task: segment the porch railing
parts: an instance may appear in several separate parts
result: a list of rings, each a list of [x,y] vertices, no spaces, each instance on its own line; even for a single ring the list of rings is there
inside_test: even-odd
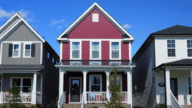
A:
[[[58,108],[62,108],[62,106],[65,102],[66,104],[66,92],[63,92],[61,96],[58,101]]]
[[[106,92],[87,92],[87,103],[106,103]]]
[[[37,93],[37,97],[35,98],[37,98],[37,102],[40,104],[43,104],[41,102],[42,98],[41,97],[41,93]]]
[[[171,91],[170,90],[171,103],[172,107],[175,108],[181,108],[181,107],[175,97]]]
[[[32,93],[21,93],[20,95],[21,103],[31,103],[32,95]],[[6,103],[10,102],[10,100],[14,99],[12,98],[12,94],[6,93],[2,93],[3,97],[1,102]],[[9,95],[10,95],[10,96],[9,97]]]
[[[106,65],[110,66],[108,65],[113,66],[127,65],[131,65],[130,64],[129,60],[62,60],[61,65],[65,65],[76,66],[86,65],[97,66],[101,66],[102,64],[102,66]]]
[[[122,103],[127,103],[128,99],[127,101],[127,95],[128,97],[127,92],[122,92],[122,99],[123,99]]]

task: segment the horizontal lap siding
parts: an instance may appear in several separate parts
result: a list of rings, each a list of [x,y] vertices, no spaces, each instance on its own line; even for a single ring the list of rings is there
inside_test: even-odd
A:
[[[104,16],[96,9],[94,10],[79,24],[69,33],[69,39],[73,39],[74,38],[79,39],[83,38],[84,39],[122,39],[122,33]],[[92,13],[98,13],[99,15],[99,22],[92,22]]]
[[[126,42],[121,41],[121,60],[125,60],[129,60],[129,44],[130,43]],[[123,61],[122,64],[123,65],[128,65],[128,61]]]
[[[62,60],[70,60],[70,41],[69,41],[65,43],[63,43],[62,54]],[[67,61],[63,62],[63,63],[68,65],[69,63],[70,62]]]
[[[89,60],[90,56],[90,42],[88,41],[82,41],[82,60]],[[84,61],[83,64],[84,65],[89,65],[89,62]]]
[[[109,59],[109,41],[102,41],[101,47],[102,45],[101,49],[102,53],[101,51],[102,55],[101,53],[102,57],[102,60],[110,60]],[[105,61],[103,61],[102,64],[103,65],[107,65],[110,63],[107,61],[103,62]]]

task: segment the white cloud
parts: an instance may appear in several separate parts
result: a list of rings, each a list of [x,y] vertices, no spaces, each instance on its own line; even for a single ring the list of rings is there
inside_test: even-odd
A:
[[[17,11],[13,11],[7,12],[9,11],[3,10],[0,6],[0,17],[1,19],[6,18],[10,18],[13,14],[17,12],[24,18],[28,21],[33,21],[35,16],[35,14],[33,12],[27,11],[23,9],[21,9]]]
[[[58,26],[57,28],[58,30],[64,27],[62,26]]]
[[[56,25],[56,24],[65,22],[65,19],[57,20],[52,19],[51,24],[51,26]]]
[[[122,26],[126,29],[130,28],[131,26],[129,24],[125,24]]]
[[[51,26],[56,25],[58,22],[59,21],[53,20],[51,22]]]
[[[60,22],[64,22],[65,20],[66,19],[62,19],[61,21],[60,19]]]

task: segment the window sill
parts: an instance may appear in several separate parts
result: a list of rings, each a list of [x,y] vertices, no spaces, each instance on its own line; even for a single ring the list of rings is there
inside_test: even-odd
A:
[[[177,59],[177,57],[166,57],[166,59]]]
[[[22,57],[25,58],[33,58],[30,56],[31,57],[24,56]]]
[[[13,56],[10,58],[21,58],[18,56]]]

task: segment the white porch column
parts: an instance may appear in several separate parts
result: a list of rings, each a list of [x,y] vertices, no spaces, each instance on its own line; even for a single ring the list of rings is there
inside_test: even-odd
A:
[[[127,99],[127,104],[131,104],[131,108],[132,108],[132,68],[128,70],[127,70],[126,74],[127,72],[127,96],[128,94]]]
[[[87,77],[86,79],[87,73],[89,71],[86,70],[81,71],[83,72],[83,91],[84,103],[87,104],[87,98],[86,91],[86,87]]]
[[[63,92],[64,84],[64,75],[66,71],[64,71],[64,70],[60,68],[59,71],[60,71],[59,74],[59,100],[61,97]]]
[[[37,73],[38,72],[34,73],[33,80],[33,84],[32,97],[31,104],[36,104],[36,94],[37,88],[36,90],[37,86]]]
[[[106,97],[110,103],[110,98],[109,87],[108,89],[109,85],[109,73],[111,72],[105,71],[106,75]]]
[[[165,71],[166,81],[166,93],[167,105],[171,105],[171,99],[170,95],[171,97],[170,92],[170,69],[166,69]]]

